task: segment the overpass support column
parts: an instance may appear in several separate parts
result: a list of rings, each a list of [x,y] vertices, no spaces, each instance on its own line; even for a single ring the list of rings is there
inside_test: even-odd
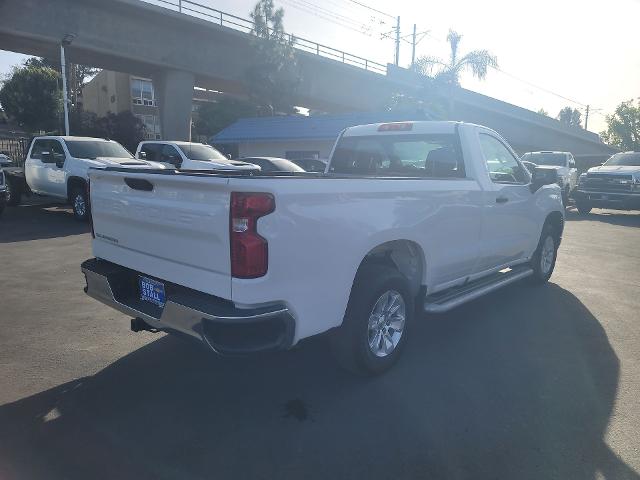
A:
[[[195,79],[193,74],[184,71],[166,70],[159,73],[153,77],[155,95],[159,102],[161,132],[163,140],[190,141],[191,137],[191,121],[193,93]]]

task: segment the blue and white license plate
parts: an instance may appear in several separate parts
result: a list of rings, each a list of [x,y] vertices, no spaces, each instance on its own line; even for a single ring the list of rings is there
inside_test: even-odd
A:
[[[165,293],[164,284],[160,282],[143,276],[139,276],[140,298],[142,301],[146,301],[163,308],[165,304]]]

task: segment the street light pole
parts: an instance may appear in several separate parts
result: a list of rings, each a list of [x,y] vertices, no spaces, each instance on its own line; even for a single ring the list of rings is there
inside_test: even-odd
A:
[[[63,101],[64,115],[65,135],[69,137],[69,123],[68,100],[66,72],[65,51],[64,42],[60,46],[60,55],[61,67],[63,90]]]

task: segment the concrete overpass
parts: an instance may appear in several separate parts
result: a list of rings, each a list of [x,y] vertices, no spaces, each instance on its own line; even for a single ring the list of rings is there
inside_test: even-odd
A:
[[[57,57],[61,40],[68,33],[76,36],[71,46],[67,47],[67,61],[153,78],[160,107],[161,124],[164,138],[189,139],[192,91],[194,86],[238,94],[244,93],[243,76],[251,55],[250,35],[237,29],[135,0],[0,0],[0,49],[32,55]],[[385,75],[308,52],[299,51],[299,62],[303,81],[298,92],[297,105],[332,112],[360,110],[379,110],[393,93],[412,84],[413,80],[400,70],[389,67]],[[577,156],[584,155],[607,156],[612,150],[600,142],[595,134],[564,128],[556,121],[499,101],[464,90],[457,95],[455,118],[484,124],[499,131],[520,150],[550,149],[569,150]]]

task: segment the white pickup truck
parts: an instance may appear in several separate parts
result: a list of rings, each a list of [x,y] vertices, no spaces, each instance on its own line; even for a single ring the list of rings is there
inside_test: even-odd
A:
[[[109,166],[119,166],[164,168],[159,164],[135,159],[124,147],[115,141],[98,138],[65,136],[44,136],[35,138],[32,142],[25,160],[24,173],[28,187],[33,193],[54,197],[68,201],[73,208],[74,216],[81,221],[87,220],[91,214],[87,201],[87,188],[88,172],[90,168],[103,168]],[[22,191],[14,187],[12,191],[12,205],[18,204]]]
[[[415,311],[443,312],[524,277],[543,283],[552,275],[564,225],[563,207],[555,169],[536,168],[532,178],[508,144],[495,131],[476,125],[451,122],[410,122],[357,126],[346,129],[338,138],[326,173],[273,173],[149,171],[109,168],[90,172],[95,257],[82,263],[88,295],[132,317],[132,330],[179,332],[198,339],[220,354],[234,354],[290,348],[305,338],[326,332],[342,364],[361,372],[378,373],[393,365],[412,330]]]

